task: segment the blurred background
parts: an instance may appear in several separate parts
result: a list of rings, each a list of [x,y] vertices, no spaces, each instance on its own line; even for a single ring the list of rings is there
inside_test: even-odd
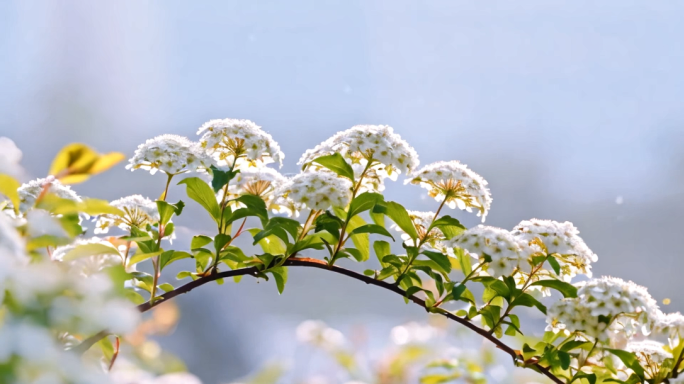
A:
[[[422,164],[456,158],[489,180],[494,200],[487,224],[509,228],[528,217],[573,221],[600,260],[593,269],[596,275],[611,274],[646,285],[657,300],[672,299],[664,311],[684,310],[683,286],[684,256],[680,242],[684,237],[684,56],[683,2],[531,0],[523,2],[491,1],[291,1],[27,1],[0,1],[0,136],[11,137],[24,152],[25,180],[45,175],[54,154],[68,142],[84,142],[102,151],[121,151],[130,157],[138,144],[158,134],[172,133],[195,138],[196,129],[207,120],[226,117],[251,119],[273,135],[287,155],[282,173],[297,172],[300,153],[339,131],[357,124],[389,124],[419,152]],[[286,357],[297,361],[294,328],[305,319],[316,318],[345,331],[363,328],[369,349],[387,342],[392,326],[425,318],[425,313],[388,294],[340,277],[308,271],[291,270],[290,282],[281,298],[271,282],[212,285],[177,300],[183,316],[174,335],[158,339],[163,348],[179,355],[205,383],[229,382],[251,372],[265,362]],[[163,188],[164,176],[126,171],[123,165],[73,189],[83,195],[111,199],[138,192],[156,198]],[[387,185],[386,195],[415,210],[435,210],[436,203],[415,186],[403,186],[401,180]],[[193,234],[212,231],[211,222],[195,208],[180,218],[179,249]],[[476,216],[461,211],[452,213],[468,225],[478,224]],[[179,187],[171,191],[170,200],[184,198]]]

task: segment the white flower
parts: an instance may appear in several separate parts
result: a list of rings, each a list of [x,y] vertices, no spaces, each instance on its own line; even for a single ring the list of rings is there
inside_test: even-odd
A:
[[[95,233],[107,233],[110,226],[116,226],[128,232],[132,226],[143,228],[148,224],[153,224],[159,221],[159,216],[157,203],[145,197],[136,194],[118,199],[111,202],[110,205],[124,212],[123,216],[108,214],[99,216],[96,225]]]
[[[262,198],[268,206],[272,204],[275,196],[274,194],[277,189],[286,183],[288,179],[277,171],[273,169],[264,167],[259,167],[255,168],[247,168],[240,170],[235,177],[228,183],[228,198],[233,199],[243,195],[253,195]],[[219,201],[222,201],[223,195],[223,189],[221,189],[217,196]],[[277,207],[268,207],[273,209],[277,209]]]
[[[547,312],[547,322],[552,325],[557,322],[565,324],[566,329],[570,331],[583,331],[593,337],[597,337],[603,340],[612,337],[624,337],[629,338],[637,333],[648,334],[659,313],[657,304],[644,287],[614,277],[603,277],[576,284],[578,297],[571,299],[565,299],[552,305]],[[594,327],[594,320],[599,321],[600,317],[609,322],[602,321],[603,325],[599,328]],[[609,332],[603,332],[608,324],[610,324]],[[580,320],[584,318],[584,323]]]
[[[45,178],[36,179],[22,185],[18,190],[20,201],[19,211],[26,212],[34,206],[38,198],[46,193],[54,194],[61,198],[79,202],[81,202],[81,198],[68,186],[64,185],[53,176],[49,176]]]
[[[203,150],[199,143],[193,142],[186,138],[178,135],[164,134],[148,140],[144,143],[139,145],[126,168],[131,170],[142,169],[149,170],[152,175],[158,170],[171,175],[195,171],[204,171],[212,165],[212,160]]]
[[[5,174],[14,177],[18,177],[23,174],[23,170],[19,163],[22,157],[22,152],[15,144],[12,140],[6,137],[0,137],[0,174]]]
[[[329,327],[325,323],[321,321],[308,320],[301,323],[296,330],[296,337],[299,342],[310,344],[330,350],[335,350],[341,348],[345,343],[344,335],[339,331]]]
[[[276,193],[278,197],[275,203],[284,206],[288,205],[287,199],[289,199],[296,205],[303,205],[313,210],[325,210],[331,207],[339,207],[343,208],[347,206],[351,199],[351,189],[352,185],[350,181],[341,177],[337,177],[334,173],[325,171],[306,171],[295,176],[284,184]]]
[[[659,311],[655,324],[655,330],[669,335],[669,338],[673,340],[684,340],[684,316],[680,312],[665,314]]]
[[[430,325],[425,325],[414,322],[411,322],[406,324],[394,327],[391,331],[390,336],[393,342],[398,345],[426,343],[438,335],[438,330]]]
[[[364,190],[375,191],[381,191],[383,179],[389,177],[395,181],[398,173],[409,173],[415,170],[419,163],[418,156],[415,150],[397,134],[395,134],[392,127],[384,125],[357,125],[347,130],[339,132],[314,148],[306,151],[297,164],[306,167],[320,168],[320,166],[312,162],[317,158],[337,153],[341,154],[347,162],[351,164],[355,172],[356,180],[360,178],[362,172],[366,169],[366,173],[362,184]]]
[[[443,162],[443,161],[430,164],[415,172],[411,179],[407,179],[405,183],[417,184],[428,190],[428,195],[440,202],[444,201],[451,208],[457,208],[471,212],[473,207],[478,210],[478,216],[482,216],[482,221],[484,221],[492,203],[492,198],[486,182],[482,177],[471,170],[466,165],[456,161]]]
[[[577,331],[581,331],[590,336],[597,338],[605,336],[604,331],[607,325],[599,321],[598,316],[592,315],[591,308],[587,307],[581,299],[575,298],[566,298],[552,304],[547,310],[547,323],[549,324],[546,330],[556,332],[562,331],[566,334]]]
[[[102,250],[106,250],[106,248],[111,248],[111,253],[101,252],[97,254],[78,258],[74,260],[64,262],[69,266],[69,270],[73,273],[83,277],[88,277],[97,273],[106,268],[122,264],[122,259],[121,255],[115,247],[109,242],[96,237],[88,239],[80,239],[71,244],[58,247],[53,251],[51,256],[53,260],[59,261],[63,261],[66,255],[77,247],[82,245],[91,244],[96,244],[105,246],[97,249]]]
[[[15,260],[25,260],[25,244],[23,239],[18,232],[13,222],[13,219],[4,214],[0,213],[0,259],[10,255]],[[2,279],[2,268],[0,268],[0,282]]]
[[[635,353],[643,366],[646,360],[660,364],[662,364],[665,359],[672,358],[672,354],[665,351],[662,343],[650,340],[645,340],[641,341],[634,341],[627,344],[626,350]]]
[[[201,135],[200,142],[203,148],[216,160],[217,164],[224,166],[232,166],[234,162],[236,167],[242,169],[246,166],[262,165],[275,162],[282,166],[284,155],[281,151],[279,145],[273,139],[271,135],[265,132],[258,126],[250,120],[234,119],[215,119],[204,123],[196,134]]]
[[[579,232],[573,224],[567,221],[563,223],[549,220],[532,219],[522,221],[516,226],[512,232],[517,238],[529,244],[545,247],[544,254],[553,254],[561,267],[560,277],[566,281],[569,281],[578,274],[583,274],[591,277],[591,264],[597,261],[598,257],[589,249],[582,239],[578,236]]]
[[[526,259],[527,254],[521,243],[507,230],[495,227],[479,225],[478,226],[468,229],[458,236],[446,241],[447,246],[451,248],[458,247],[479,258],[480,262],[487,262],[487,271],[492,277],[509,276],[520,266],[520,261]]]

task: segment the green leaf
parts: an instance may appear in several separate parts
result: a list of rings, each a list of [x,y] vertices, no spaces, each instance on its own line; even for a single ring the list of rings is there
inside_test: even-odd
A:
[[[191,177],[183,180],[177,184],[186,184],[186,193],[188,197],[199,203],[212,217],[217,224],[220,219],[220,209],[215,195],[211,188],[202,179],[195,177]]]
[[[282,294],[284,290],[285,285],[287,281],[288,275],[287,268],[285,267],[274,267],[269,270],[273,275],[276,281],[276,283],[279,293]]]
[[[511,304],[512,307],[518,306],[535,307],[539,309],[542,313],[546,314],[546,307],[536,299],[532,296],[526,293],[523,293],[515,299]]]
[[[312,162],[317,163],[334,172],[340,176],[345,177],[354,182],[354,172],[352,167],[347,163],[342,155],[338,153],[334,153],[334,154],[317,158]]]
[[[212,180],[211,184],[214,191],[216,193],[222,188],[240,172],[238,171],[224,171],[219,169],[213,165],[210,168],[212,172]]]
[[[566,352],[562,351],[557,351],[557,355],[561,364],[561,368],[565,370],[569,368],[571,360],[571,356]]]
[[[157,252],[143,253],[138,253],[134,255],[129,259],[128,263],[129,265],[133,265],[141,262],[156,256],[160,255],[164,252],[162,251],[155,251]],[[170,252],[172,251],[168,251],[166,252]]]
[[[162,283],[157,287],[165,292],[169,292],[174,290],[174,288],[171,284],[167,283]]]
[[[259,244],[264,252],[276,255],[281,255],[286,253],[286,249],[281,240],[277,236],[270,234],[272,235],[263,236],[257,241],[255,241],[255,244]],[[256,237],[258,235],[263,231],[257,228],[253,228],[248,230],[252,236]]]
[[[213,241],[214,240],[210,237],[202,235],[197,235],[192,238],[191,245],[191,250],[202,248]]]
[[[373,242],[373,246],[376,256],[376,257],[379,261],[383,268],[387,266],[387,264],[383,262],[383,258],[391,253],[391,248],[389,243],[385,241],[381,240],[380,240]]]
[[[366,233],[371,234],[379,234],[394,239],[393,237],[385,228],[375,224],[367,224],[358,227],[353,230],[349,233],[349,236],[353,236],[353,235]]]
[[[371,209],[380,201],[384,201],[383,195],[376,193],[366,192],[359,195],[351,202],[348,214],[348,217],[352,217]]]
[[[558,291],[566,298],[577,298],[577,288],[570,284],[559,280],[541,280],[531,284],[531,286],[539,286],[546,287],[554,289]]]
[[[638,359],[634,353],[616,349],[604,348],[604,350],[616,356],[629,368],[633,370],[635,374],[639,376],[643,381],[645,373],[643,367],[639,363]]]
[[[418,234],[412,221],[407,211],[403,206],[399,204],[394,202],[388,201],[385,205],[385,214],[393,221],[407,234],[415,241],[418,237]]]
[[[558,275],[560,274],[560,266],[557,260],[553,256],[549,256],[548,259],[548,261],[555,273]]]
[[[569,384],[579,379],[585,379],[591,384],[596,384],[597,378],[596,374],[592,373],[591,374],[583,372],[582,373],[581,371],[576,373],[572,380]]]
[[[216,254],[219,254],[224,247],[230,242],[232,238],[230,235],[222,234],[218,234],[214,239],[214,243]]]
[[[426,256],[431,260],[438,264],[441,268],[444,273],[448,274],[451,270],[451,263],[448,256],[443,254],[443,253],[424,250],[422,254]]]
[[[578,340],[571,340],[562,345],[559,349],[562,351],[568,352],[573,350],[577,348],[583,348],[592,346],[591,342]]]
[[[466,290],[466,286],[464,285],[456,285],[452,290],[452,298],[455,300],[460,300],[462,295]]]
[[[175,209],[168,203],[164,201],[158,200],[156,202],[159,214],[160,214],[160,223],[163,225],[169,222],[175,212]]]
[[[164,269],[168,265],[178,260],[194,257],[192,255],[186,252],[180,251],[166,251],[161,254],[160,259],[160,271]]]
[[[370,246],[369,235],[364,233],[352,235],[351,239],[355,246],[360,252],[362,257],[360,261],[366,261],[370,256]],[[348,220],[347,229],[350,232],[366,224],[365,220],[360,216],[355,216]],[[334,208],[335,212],[339,217],[344,217],[344,211],[338,208]]]
[[[450,239],[461,234],[461,233],[467,229],[462,225],[459,220],[447,215],[446,215],[436,220],[435,220],[431,227],[435,227],[441,230],[447,239]]]
[[[136,305],[139,305],[145,302],[146,302],[145,298],[134,290],[132,289],[125,289],[124,296],[129,300]]]
[[[343,248],[340,253],[344,254],[345,253],[351,255],[356,261],[361,262],[362,262],[368,259],[357,249],[353,248]]]
[[[114,247],[99,243],[88,243],[84,244],[78,245],[66,253],[63,258],[63,261],[72,261],[80,258],[99,255],[120,255],[119,251]]]

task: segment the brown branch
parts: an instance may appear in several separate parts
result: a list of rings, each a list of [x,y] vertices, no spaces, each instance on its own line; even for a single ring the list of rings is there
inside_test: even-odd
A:
[[[411,301],[429,312],[429,308],[423,300],[414,295],[406,296],[406,292],[395,284],[376,279],[338,266],[330,266],[321,260],[308,258],[291,258],[286,261],[283,266],[316,268],[333,272],[373,285],[380,287],[406,297]],[[198,279],[160,296],[156,300],[154,304],[147,302],[138,306],[139,312],[145,312],[157,305],[177,296],[188,292],[207,283],[223,278],[246,275],[257,276],[259,270],[255,267],[246,268],[221,272]],[[478,327],[468,320],[447,312],[435,312],[466,327],[490,341],[498,348],[507,353],[515,360],[520,357],[516,351],[483,329]],[[82,354],[109,332],[103,331],[85,340],[81,344],[71,349]],[[565,383],[549,371],[549,369],[536,363],[530,365],[557,384]]]

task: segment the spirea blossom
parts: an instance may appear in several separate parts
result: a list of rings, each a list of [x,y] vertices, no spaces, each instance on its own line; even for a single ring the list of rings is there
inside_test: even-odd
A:
[[[110,205],[121,210],[124,214],[123,216],[108,214],[102,215],[98,218],[96,226],[95,233],[107,233],[110,227],[115,226],[127,231],[133,226],[140,228],[144,228],[148,224],[153,224],[159,221],[159,216],[157,203],[145,197],[136,194],[121,198],[110,202]]]
[[[247,165],[256,166],[275,162],[282,166],[284,156],[277,142],[273,140],[272,136],[262,130],[260,126],[249,120],[239,119],[214,119],[203,124],[196,134],[201,135],[200,142],[203,148],[216,160],[217,164],[224,166],[232,166],[234,162],[239,169],[245,168],[240,163],[243,159]]]
[[[579,235],[577,228],[570,222],[558,222],[550,220],[531,219],[522,221],[513,229],[512,234],[517,238],[529,244],[543,247],[542,251],[546,254],[553,254],[561,268],[560,277],[569,282],[576,274],[583,274],[591,277],[591,264],[599,258],[591,251]]]
[[[417,344],[423,344],[438,336],[440,331],[436,328],[426,324],[420,324],[416,322],[410,322],[406,324],[394,327],[391,331],[390,336],[392,340],[396,345]]]
[[[487,266],[487,271],[492,277],[510,276],[516,269],[520,265],[520,261],[527,258],[527,252],[519,241],[507,230],[489,226],[479,225],[469,229],[445,243],[451,248],[458,247],[479,258],[481,262],[485,262],[489,259]]]
[[[457,208],[471,212],[474,207],[484,222],[491,205],[492,199],[486,180],[463,164],[457,161],[443,161],[430,164],[415,172],[411,179],[407,179],[406,183],[417,184],[428,190],[428,195],[440,202],[445,201],[445,204],[451,208]]]
[[[95,274],[106,268],[122,264],[122,259],[121,255],[115,247],[109,242],[97,237],[93,237],[88,239],[80,239],[68,245],[57,247],[52,253],[51,258],[56,261],[65,262],[71,272],[82,277],[87,277]],[[96,244],[100,246],[98,254],[87,256],[65,261],[65,257],[73,250],[80,246],[89,244]],[[108,248],[112,250],[109,252],[103,252]]]
[[[379,191],[383,189],[382,180],[388,177],[395,181],[398,173],[409,173],[415,170],[419,164],[418,156],[416,152],[409,144],[393,131],[392,127],[384,125],[357,125],[347,130],[339,132],[314,148],[307,150],[299,160],[298,165],[309,167],[320,168],[313,161],[318,158],[336,153],[340,153],[354,170],[356,179],[360,178],[365,169],[363,184],[365,190]]]
[[[126,168],[132,170],[141,169],[148,170],[152,174],[156,173],[158,170],[170,175],[174,175],[187,172],[198,171],[203,171],[210,167],[213,163],[211,159],[204,151],[199,143],[193,142],[185,137],[169,134],[164,134],[148,140],[144,143],[139,145]]]
[[[6,257],[10,257],[23,260],[25,257],[25,246],[23,240],[17,231],[12,218],[0,212],[0,253]],[[0,281],[2,277],[2,273],[0,271]]]
[[[597,319],[601,316],[610,322],[610,332],[601,336],[606,339],[611,334],[621,334],[629,338],[638,333],[648,334],[652,325],[656,320],[659,312],[657,304],[644,287],[614,277],[603,277],[576,284],[578,288],[577,293],[578,297],[574,299],[568,299],[555,303],[549,308],[547,322],[553,324],[558,322],[563,323],[570,332],[577,331],[593,332],[597,329],[584,329],[575,324],[566,323],[564,319],[552,316],[568,308],[565,303],[572,301],[576,311],[584,313],[587,317]],[[588,333],[592,336],[600,337],[596,334]]]
[[[666,314],[660,312],[657,317],[656,322],[654,327],[656,331],[668,334],[669,338],[673,340],[684,340],[684,315],[678,312]]]
[[[605,337],[604,331],[608,325],[599,321],[598,317],[591,314],[592,309],[587,306],[581,299],[575,298],[567,298],[556,302],[547,309],[547,331],[552,331],[556,333],[562,331],[567,334],[577,331],[581,331],[587,335],[596,338]]]
[[[658,342],[650,340],[645,340],[643,341],[637,341],[628,343],[625,349],[630,352],[633,352],[637,358],[640,364],[644,369],[647,378],[655,378],[660,370],[662,365],[666,359],[672,359],[672,354],[664,350],[664,345]]]
[[[266,203],[269,206],[273,203],[275,191],[286,183],[288,179],[277,171],[273,169],[265,167],[258,167],[256,168],[247,168],[240,170],[235,177],[228,183],[228,198],[233,199],[246,194],[261,197]],[[223,196],[223,188],[218,193],[218,200],[221,201]]]
[[[334,207],[339,207],[343,208],[347,206],[351,199],[351,189],[352,185],[349,180],[339,177],[332,172],[322,171],[308,171],[298,174],[281,186],[276,193],[278,197],[276,203],[284,206],[288,205],[287,199],[289,199],[297,205],[303,205],[312,210],[324,210]]]
[[[52,176],[47,176],[49,177],[36,179],[22,185],[18,190],[20,201],[19,211],[25,212],[32,208],[36,203],[38,197],[46,193],[50,193],[64,199],[80,202],[81,198],[68,186],[64,185]],[[47,191],[44,191],[47,187]]]

